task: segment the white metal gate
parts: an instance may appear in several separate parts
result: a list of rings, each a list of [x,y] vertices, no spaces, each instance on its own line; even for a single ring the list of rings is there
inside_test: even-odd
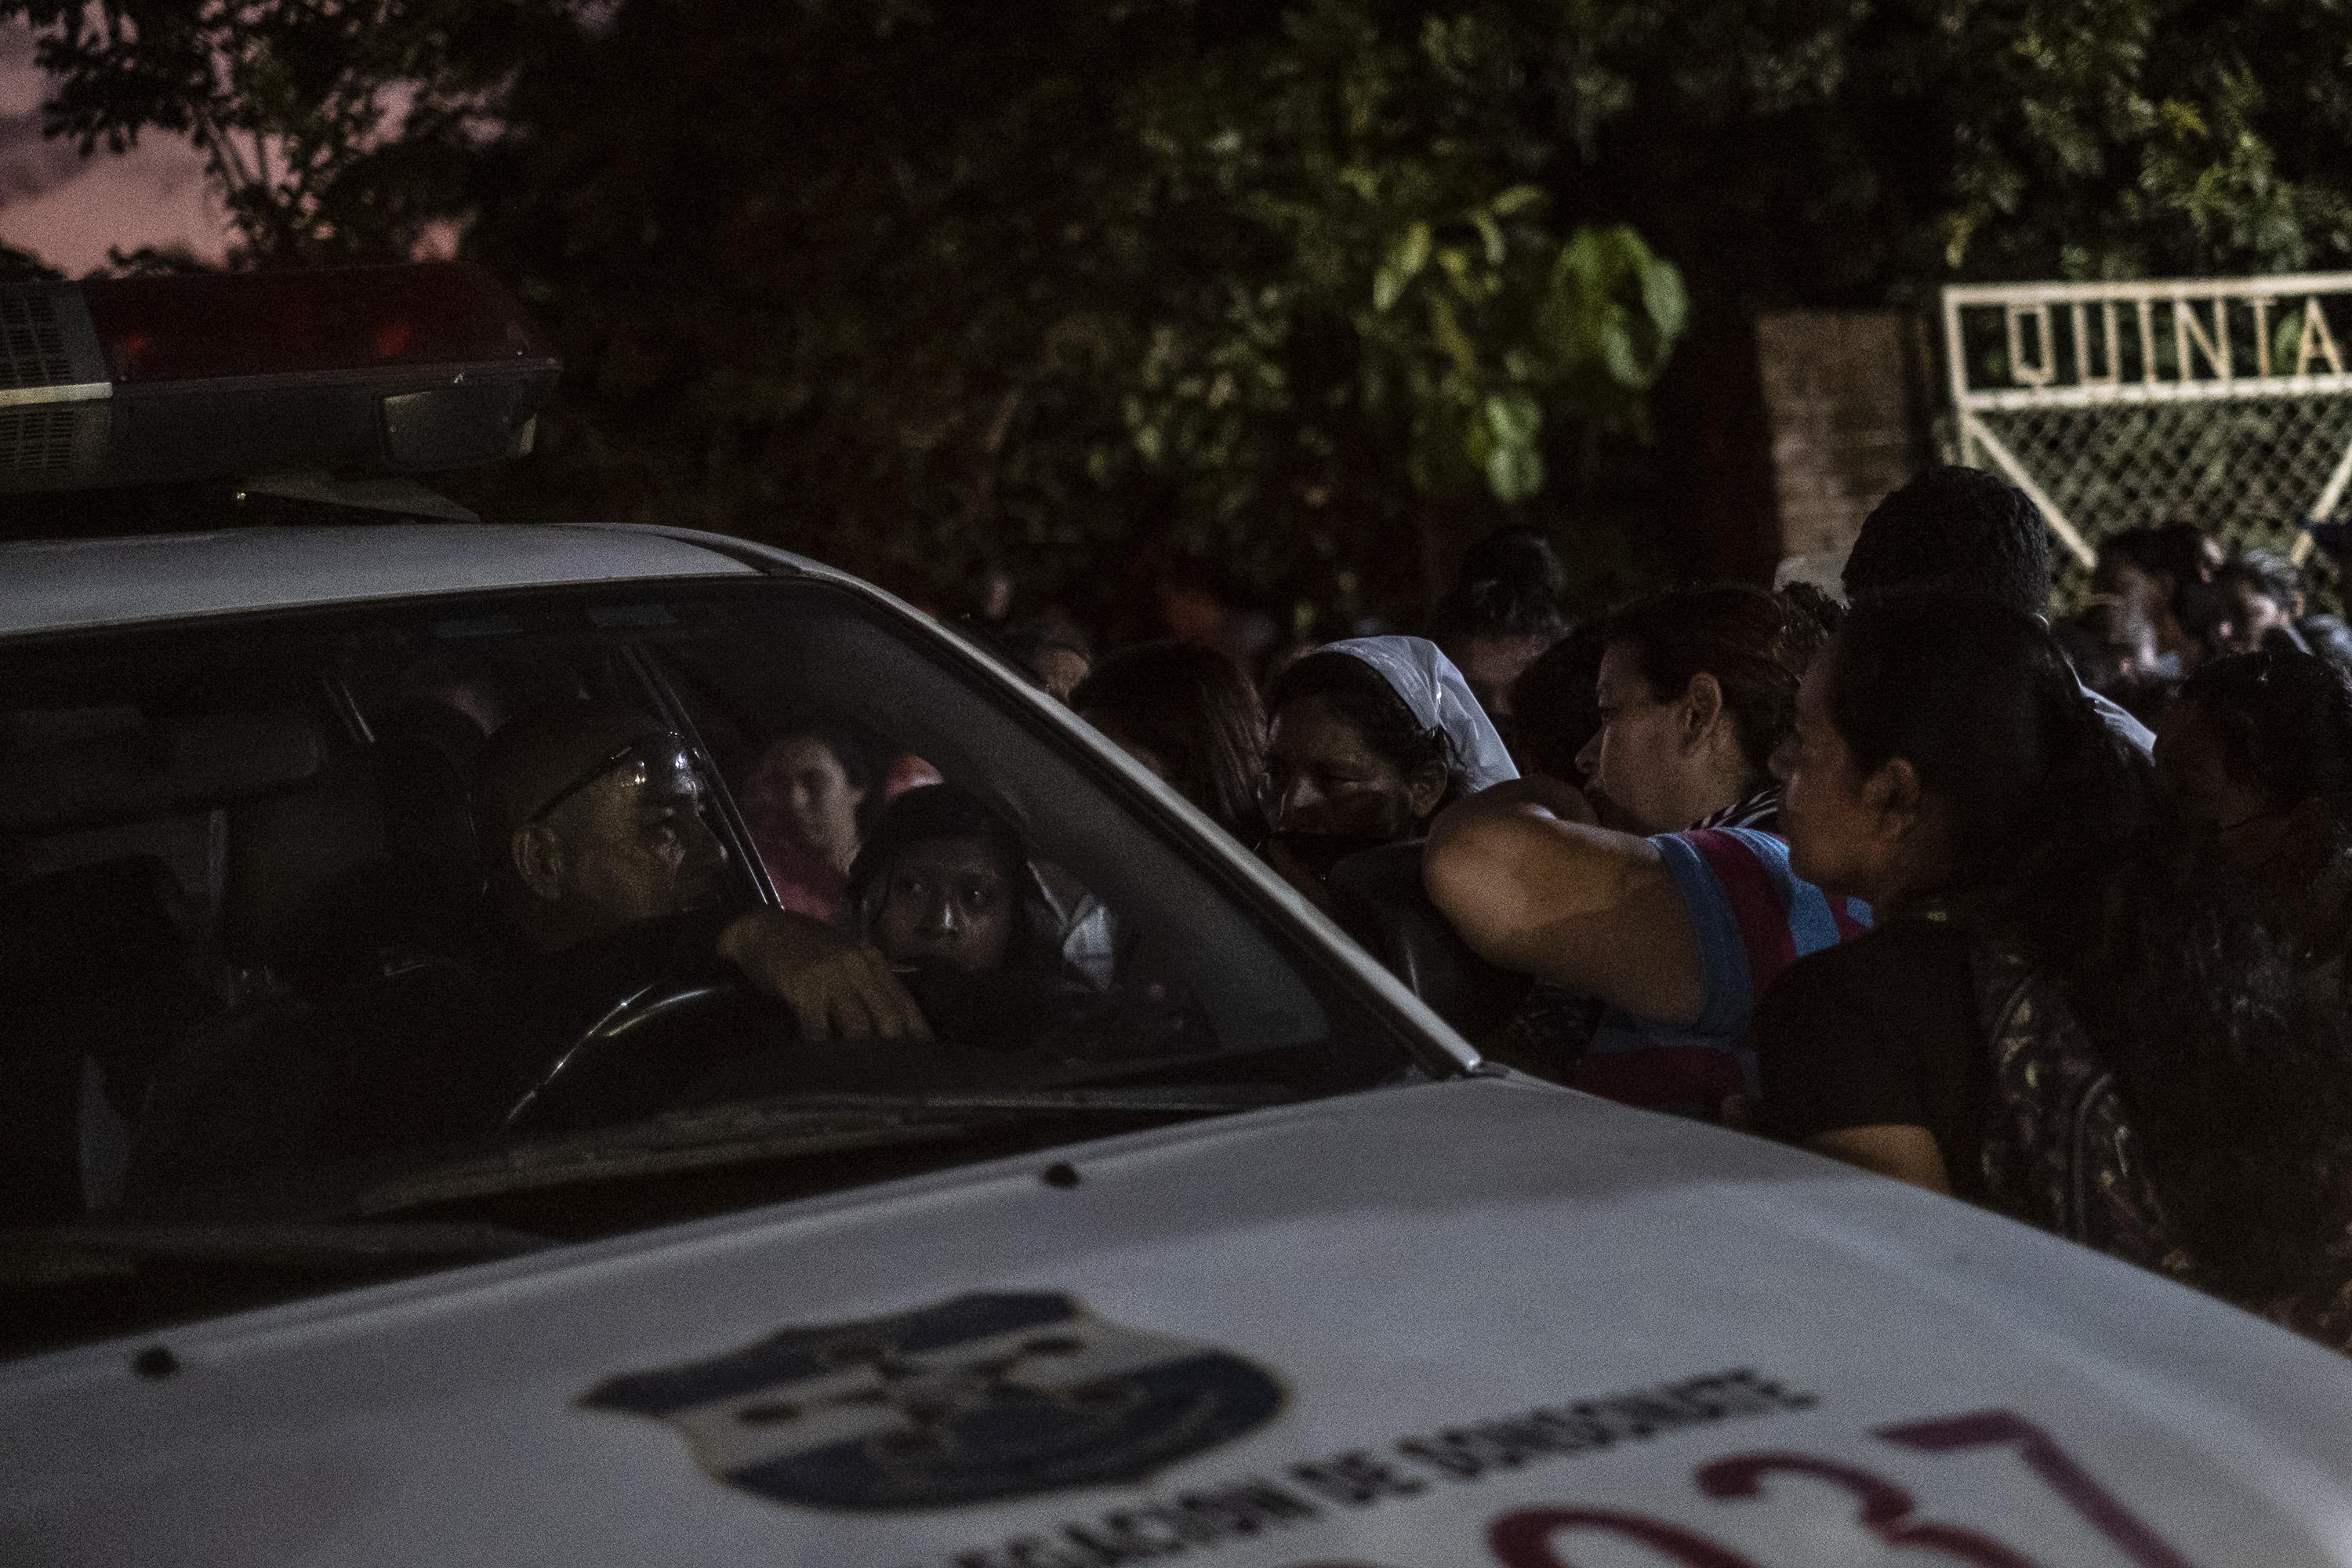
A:
[[[2227,538],[2293,535],[2298,560],[2311,545],[2305,523],[2335,520],[2352,485],[2352,272],[2234,279],[1950,287],[1942,292],[1946,348],[1961,462],[1998,468],[2035,500],[2066,548],[2085,568],[2095,563],[2097,539],[2118,529],[2188,518]]]

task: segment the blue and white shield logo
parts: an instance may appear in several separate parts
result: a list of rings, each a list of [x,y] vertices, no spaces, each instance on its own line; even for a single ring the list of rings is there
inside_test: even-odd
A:
[[[914,1312],[865,1321],[787,1330],[728,1354],[607,1380],[583,1397],[583,1406],[662,1418],[680,1428],[698,1465],[721,1480],[775,1500],[845,1510],[890,1510],[971,1504],[1072,1488],[1139,1481],[1169,1464],[1254,1430],[1274,1416],[1286,1398],[1281,1384],[1255,1364],[1213,1347],[1126,1328],[1095,1317],[1065,1293],[970,1294]]]

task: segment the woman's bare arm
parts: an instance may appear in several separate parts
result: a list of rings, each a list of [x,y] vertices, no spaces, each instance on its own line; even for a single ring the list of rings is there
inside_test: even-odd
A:
[[[1555,780],[1526,780],[1483,793],[1443,813],[1430,836],[1423,863],[1424,884],[1438,907],[1474,950],[1497,964],[1578,989],[1640,1016],[1679,1025],[1696,1021],[1706,1004],[1705,976],[1685,907],[1657,848],[1644,838],[1600,827],[1580,795]]]
[[[1953,1190],[1940,1148],[1928,1129],[1909,1125],[1879,1125],[1842,1129],[1819,1134],[1805,1141],[1804,1147],[1848,1163],[1940,1194],[1950,1194]]]

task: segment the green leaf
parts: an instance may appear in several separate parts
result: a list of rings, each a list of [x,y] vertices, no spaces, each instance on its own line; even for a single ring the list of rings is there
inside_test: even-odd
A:
[[[1645,363],[1635,343],[1625,315],[1620,310],[1612,310],[1602,322],[1598,336],[1603,367],[1611,381],[1631,390],[1645,389],[1653,378],[1651,367]]]
[[[1478,229],[1484,245],[1486,258],[1490,266],[1501,266],[1507,253],[1506,244],[1500,226],[1487,212],[1475,210],[1470,216],[1474,226]]]
[[[1475,374],[1477,363],[1477,348],[1463,329],[1450,303],[1442,295],[1431,293],[1426,296],[1429,300],[1432,332],[1437,346],[1464,375]]]
[[[1571,377],[1591,377],[1629,391],[1641,392],[1654,384],[1687,322],[1688,302],[1678,271],[1653,253],[1634,230],[1622,226],[1578,231],[1561,248],[1553,268],[1549,289],[1537,314],[1537,329],[1559,374]],[[1622,416],[1622,410],[1594,411],[1612,419]]]
[[[1648,258],[1641,275],[1642,304],[1660,336],[1669,342],[1680,336],[1687,323],[1688,299],[1679,270],[1670,263],[1653,255]]]
[[[1374,279],[1373,301],[1375,310],[1384,312],[1392,308],[1407,285],[1421,272],[1429,259],[1433,234],[1427,223],[1416,222],[1394,241]]]
[[[2210,135],[2203,115],[2195,105],[2179,100],[2168,99],[2158,105],[2158,114],[2167,128],[2183,139],[2205,140]]]
[[[1540,492],[1545,478],[1541,457],[1533,447],[1498,444],[1488,456],[1484,468],[1488,487],[1498,500],[1513,505],[1531,499]]]
[[[1541,204],[1545,199],[1544,192],[1538,185],[1521,184],[1506,190],[1498,195],[1488,204],[1490,211],[1497,216],[1507,216]]]
[[[1483,402],[1483,412],[1486,426],[1498,445],[1533,446],[1543,418],[1540,407],[1533,397],[1523,392],[1490,394]]]

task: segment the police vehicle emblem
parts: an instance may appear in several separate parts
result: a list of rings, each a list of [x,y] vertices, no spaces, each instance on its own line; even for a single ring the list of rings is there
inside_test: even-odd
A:
[[[783,1331],[730,1353],[608,1380],[583,1396],[583,1406],[666,1419],[682,1432],[698,1465],[722,1481],[775,1500],[845,1510],[889,1510],[971,1504],[1072,1488],[1139,1481],[1164,1466],[1254,1430],[1278,1412],[1286,1393],[1271,1373],[1214,1347],[1129,1329],[1094,1316],[1066,1293],[976,1293],[895,1317]]]

